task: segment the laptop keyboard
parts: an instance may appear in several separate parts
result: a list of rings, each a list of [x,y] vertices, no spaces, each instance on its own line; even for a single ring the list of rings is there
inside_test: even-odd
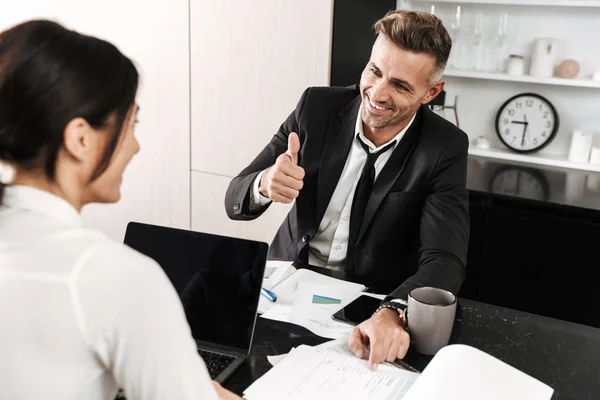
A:
[[[209,372],[211,379],[214,379],[234,361],[236,357],[231,356],[207,351],[199,349],[198,350],[199,353],[204,360],[207,368]]]

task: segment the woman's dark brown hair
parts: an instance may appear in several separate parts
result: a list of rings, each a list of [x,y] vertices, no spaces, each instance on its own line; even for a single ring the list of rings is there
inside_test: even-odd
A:
[[[139,75],[132,61],[125,56],[113,45],[105,41],[69,30],[57,23],[45,20],[34,20],[20,24],[0,33],[0,160],[26,170],[40,169],[53,180],[58,152],[63,144],[64,129],[73,118],[81,117],[96,129],[105,128],[113,115],[115,121],[111,139],[101,162],[94,175],[94,180],[106,169],[117,144],[130,108],[134,104],[138,86]],[[0,184],[0,202],[4,185]]]

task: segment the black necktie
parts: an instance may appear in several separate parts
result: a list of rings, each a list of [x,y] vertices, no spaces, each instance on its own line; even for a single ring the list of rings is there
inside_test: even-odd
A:
[[[393,146],[395,142],[389,144],[379,151],[371,154],[368,145],[358,138],[358,140],[367,155],[367,160],[360,177],[355,191],[351,211],[349,233],[346,261],[346,271],[350,273],[354,273],[354,253],[367,204],[372,191],[375,178],[375,163],[378,157]]]

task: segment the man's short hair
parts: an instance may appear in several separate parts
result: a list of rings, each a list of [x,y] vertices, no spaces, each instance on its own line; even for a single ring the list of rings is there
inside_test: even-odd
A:
[[[440,19],[433,15],[425,12],[406,10],[389,11],[385,16],[374,24],[374,30],[378,35],[382,35],[398,47],[407,51],[418,54],[426,54],[432,56],[435,60],[435,70],[429,82],[433,83],[437,82],[442,76],[451,51],[452,41],[450,36]]]

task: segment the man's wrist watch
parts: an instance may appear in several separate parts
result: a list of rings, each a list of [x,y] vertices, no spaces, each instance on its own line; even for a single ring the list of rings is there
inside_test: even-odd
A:
[[[392,309],[399,313],[399,317],[400,323],[404,330],[408,330],[406,319],[406,313],[407,305],[398,302],[390,301],[386,301],[381,304],[376,310],[373,314],[374,315],[380,311],[387,308]]]

